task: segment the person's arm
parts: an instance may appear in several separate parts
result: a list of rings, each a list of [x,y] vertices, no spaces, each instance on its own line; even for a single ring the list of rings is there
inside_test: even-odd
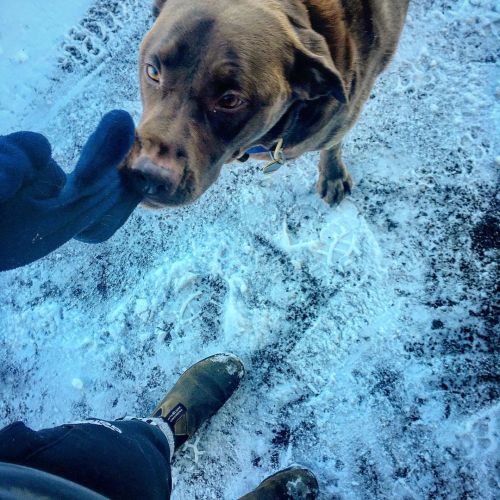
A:
[[[89,139],[73,172],[67,176],[52,158],[50,145],[44,136],[30,132],[22,132],[0,137],[0,272],[28,264],[48,254],[73,238],[90,243],[102,242],[111,237],[124,223],[140,201],[141,196],[127,187],[117,169],[133,145],[135,132],[134,124],[129,114],[123,111],[112,111],[105,116],[94,133]]]

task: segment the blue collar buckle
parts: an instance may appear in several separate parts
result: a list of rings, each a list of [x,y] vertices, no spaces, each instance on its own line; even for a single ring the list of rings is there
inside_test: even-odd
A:
[[[249,159],[250,155],[257,154],[270,153],[271,161],[266,164],[262,169],[264,174],[269,174],[274,172],[280,169],[286,162],[286,158],[284,152],[283,144],[284,142],[283,138],[280,138],[274,148],[274,151],[268,149],[263,146],[256,146],[249,149],[237,160],[243,163]]]

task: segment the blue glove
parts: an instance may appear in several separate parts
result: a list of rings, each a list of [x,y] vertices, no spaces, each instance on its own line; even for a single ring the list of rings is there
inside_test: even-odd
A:
[[[50,253],[72,238],[91,243],[99,243],[111,237],[124,223],[140,201],[142,196],[129,189],[116,168],[122,162],[133,145],[135,129],[131,116],[124,111],[112,111],[105,116],[85,146],[75,169],[68,177],[51,157],[51,147],[44,136],[30,132],[22,132],[0,137],[0,271],[11,269],[30,263]]]

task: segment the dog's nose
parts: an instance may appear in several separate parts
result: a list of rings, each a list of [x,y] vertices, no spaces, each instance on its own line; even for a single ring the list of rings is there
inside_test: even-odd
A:
[[[179,186],[181,179],[181,175],[178,168],[171,168],[167,165],[159,165],[155,163],[149,158],[145,156],[141,156],[132,164],[129,173],[134,188],[146,197],[164,197],[174,193]]]

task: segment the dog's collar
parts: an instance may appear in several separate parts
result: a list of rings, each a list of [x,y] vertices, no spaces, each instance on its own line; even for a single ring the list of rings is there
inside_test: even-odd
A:
[[[273,148],[272,150],[260,145],[249,148],[241,157],[236,159],[240,162],[245,162],[249,159],[250,155],[257,154],[269,153],[271,161],[266,164],[262,169],[263,173],[268,174],[272,173],[280,169],[286,162],[286,157],[285,157],[283,144],[284,142],[283,138],[280,138]]]
[[[269,153],[272,161],[265,165],[262,169],[264,173],[271,173],[276,171],[287,162],[284,152],[284,144],[285,140],[292,136],[296,126],[299,120],[301,107],[293,105],[273,128],[265,135],[279,138],[272,148],[270,149],[260,145],[249,148],[244,154],[237,159],[239,162],[246,162],[252,154],[258,154]]]

